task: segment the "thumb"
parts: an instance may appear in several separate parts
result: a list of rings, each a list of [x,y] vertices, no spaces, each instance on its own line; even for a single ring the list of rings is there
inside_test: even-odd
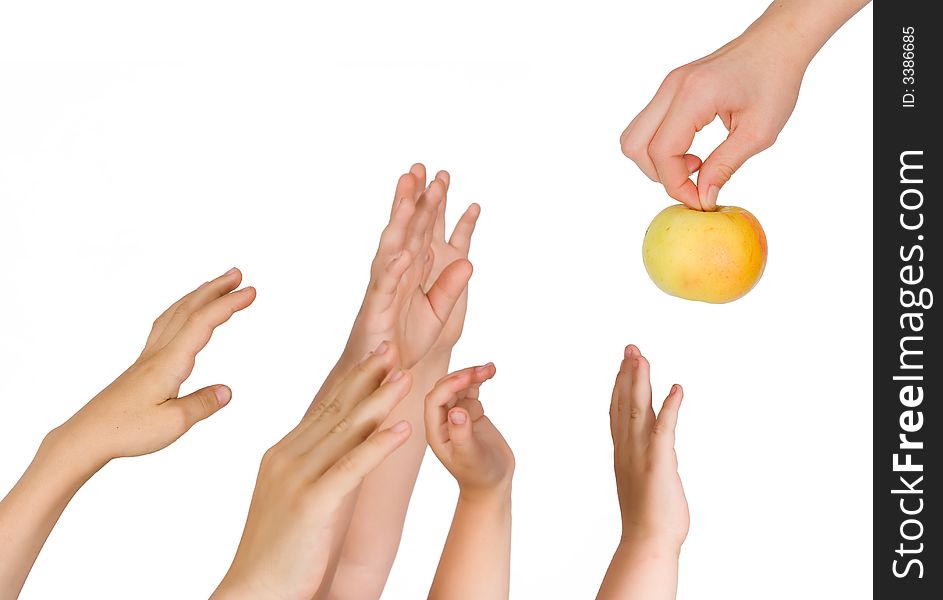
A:
[[[473,425],[469,414],[465,409],[456,407],[450,410],[448,414],[448,428],[449,438],[455,452],[461,455],[467,455],[473,452],[476,446],[476,442],[473,431]]]
[[[765,133],[764,128],[744,123],[731,131],[727,138],[704,161],[699,171],[697,186],[699,199],[702,209],[712,211],[716,209],[718,195],[720,190],[749,158],[771,146],[776,136]]]
[[[183,397],[178,398],[172,401],[184,412],[187,430],[196,423],[208,417],[216,412],[230,401],[232,393],[229,387],[224,385],[214,385],[203,388]]]

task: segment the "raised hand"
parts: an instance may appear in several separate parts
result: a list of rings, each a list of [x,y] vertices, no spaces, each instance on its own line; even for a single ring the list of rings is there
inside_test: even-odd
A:
[[[403,367],[410,368],[433,350],[450,350],[461,333],[467,299],[467,285],[472,273],[472,265],[467,259],[471,238],[479,212],[478,205],[472,204],[457,224],[450,240],[446,242],[444,216],[449,180],[448,174],[442,170],[425,188],[425,168],[421,165],[415,165],[398,181],[389,223],[382,233],[378,250],[371,267],[371,280],[348,343],[348,351],[357,353],[384,339],[396,341],[401,348]]]
[[[425,423],[427,442],[437,457],[455,478],[464,497],[473,498],[508,493],[514,468],[514,456],[506,441],[487,416],[479,399],[479,389],[482,383],[493,377],[496,371],[492,363],[481,366],[471,367],[455,372],[440,380],[426,398]]]
[[[689,528],[688,507],[680,479],[674,446],[676,425],[683,392],[678,384],[672,387],[657,416],[653,409],[648,362],[635,345],[628,345],[613,390],[610,411],[610,424],[614,448],[614,463],[618,495],[622,517],[622,537],[599,593],[599,599],[640,600],[675,599],[677,584],[677,567],[680,550]]]
[[[255,288],[249,287],[236,291],[243,275],[235,268],[182,297],[156,319],[141,355],[130,367],[57,430],[57,435],[68,439],[94,462],[103,464],[113,458],[147,454],[162,449],[177,439],[197,422],[209,416],[228,403],[231,397],[231,390],[224,385],[208,386],[178,398],[181,385],[189,376],[195,364],[196,355],[208,344],[215,328],[229,320],[233,314],[249,306],[256,298]]]
[[[359,486],[363,478],[406,441],[410,434],[409,422],[401,421],[383,430],[376,431],[393,408],[411,389],[410,373],[398,369],[398,351],[392,343],[383,342],[348,374],[331,397],[326,399],[296,427],[266,453],[263,458],[244,533],[231,567],[213,598],[290,599],[311,599],[320,586],[330,560],[330,552],[342,513],[343,500]]]
[[[152,453],[171,444],[199,421],[213,414],[231,400],[231,390],[225,385],[208,386],[179,398],[180,385],[191,375],[197,354],[207,345],[215,328],[252,303],[256,292],[251,286],[234,292],[242,277],[238,270],[233,269],[220,277],[201,286],[172,305],[156,320],[140,357],[123,373],[68,420],[47,435],[29,468],[0,504],[0,600],[16,597],[44,543],[69,501],[88,479],[112,459]]]
[[[467,285],[473,270],[467,256],[480,209],[476,204],[469,206],[457,223],[450,237],[446,240],[445,207],[451,178],[441,170],[427,186],[425,168],[418,163],[398,180],[389,223],[383,232],[371,270],[371,281],[342,356],[312,406],[316,406],[355,359],[382,339],[394,340],[401,349],[402,366],[411,370],[415,380],[414,389],[387,419],[387,425],[405,418],[418,431],[399,453],[367,476],[359,493],[352,494],[349,527],[334,539],[343,544],[332,551],[337,559],[336,577],[327,576],[316,598],[340,600],[380,596],[396,554],[409,500],[425,450],[422,415],[424,394],[447,372],[452,349],[463,329],[467,300]]]
[[[515,463],[513,454],[506,441],[487,416],[479,399],[480,385],[495,375],[495,366],[490,364],[465,369],[449,375],[438,382],[426,398],[425,425],[427,440],[434,453],[455,478],[459,486],[459,496],[450,530],[429,595],[430,600],[505,600],[509,595],[511,523],[511,482]]]

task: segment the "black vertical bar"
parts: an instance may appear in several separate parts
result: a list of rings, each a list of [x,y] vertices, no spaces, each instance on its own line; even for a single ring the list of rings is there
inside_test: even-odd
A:
[[[875,0],[874,5],[874,313],[874,597],[884,599],[943,599],[943,567],[939,545],[943,540],[939,532],[940,496],[929,491],[941,488],[939,450],[943,443],[942,411],[935,406],[943,400],[943,363],[939,353],[940,317],[934,303],[943,264],[940,260],[941,212],[939,125],[943,104],[940,92],[940,51],[943,23],[932,15],[940,9],[936,2],[917,0]]]

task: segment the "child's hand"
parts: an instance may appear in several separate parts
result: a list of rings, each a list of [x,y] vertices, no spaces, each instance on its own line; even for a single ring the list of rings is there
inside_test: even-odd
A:
[[[467,286],[473,268],[467,259],[471,238],[479,213],[478,204],[471,205],[459,221],[450,239],[445,241],[445,208],[450,176],[443,171],[425,188],[425,168],[418,164],[400,178],[396,190],[390,221],[381,236],[379,247],[371,268],[371,279],[363,304],[353,327],[347,349],[348,354],[358,357],[384,339],[394,340],[401,349],[403,367],[410,368],[432,351],[450,351],[461,333],[466,308]]]
[[[680,386],[674,384],[657,417],[652,409],[652,392],[649,377],[649,365],[636,346],[630,345],[626,349],[613,391],[610,409],[610,423],[614,446],[614,463],[622,520],[622,537],[599,591],[596,600],[672,600],[676,597],[679,554],[689,526],[688,508],[677,469],[677,461],[674,449],[674,434],[682,393]]]
[[[634,345],[628,345],[613,390],[610,412],[610,419],[614,448],[615,471],[623,524],[623,543],[637,546],[651,546],[656,549],[678,552],[687,534],[689,525],[688,507],[677,468],[677,460],[674,448],[675,428],[683,393],[680,386],[674,384],[657,417],[652,409],[652,395],[648,362]]]
[[[506,441],[485,414],[482,405],[478,398],[480,384],[494,376],[496,371],[494,365],[490,363],[483,366],[467,368],[451,374],[440,380],[426,397],[425,416],[425,428],[428,443],[434,453],[455,478],[459,485],[463,497],[471,499],[509,493],[515,463],[513,454]]]
[[[333,536],[340,535],[341,507],[345,498],[359,486],[364,477],[405,442],[411,433],[408,422],[402,421],[385,430],[375,431],[394,407],[411,389],[411,375],[397,368],[398,352],[392,343],[384,342],[347,374],[332,396],[326,398],[263,457],[244,533],[231,568],[216,592],[214,598],[311,598],[318,589],[328,565]]]
[[[155,321],[142,353],[135,363],[66,422],[50,434],[50,439],[66,441],[73,451],[87,457],[95,469],[113,458],[148,454],[168,446],[197,422],[213,414],[231,399],[231,390],[223,385],[208,386],[178,399],[179,387],[189,376],[194,366],[196,355],[207,345],[215,328],[224,323],[235,313],[249,306],[256,297],[255,288],[249,287],[233,292],[243,277],[236,268],[193,291],[176,302]]]

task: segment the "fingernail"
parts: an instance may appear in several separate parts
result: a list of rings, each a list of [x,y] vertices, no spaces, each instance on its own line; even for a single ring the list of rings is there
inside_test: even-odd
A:
[[[218,407],[223,407],[228,404],[231,398],[231,391],[228,387],[224,386],[217,386],[214,391],[217,401]]]
[[[629,358],[633,355],[633,351],[634,349],[633,345],[627,345],[624,350],[624,356],[625,358]]]
[[[403,377],[405,372],[402,370],[397,370],[390,375],[388,379],[388,383],[393,383],[399,381]]]
[[[708,206],[703,208],[708,208],[712,211],[716,206],[717,200],[719,192],[719,187],[715,185],[711,185],[708,190],[707,196]]]
[[[230,275],[236,272],[237,268],[233,267],[223,274],[223,277]]]
[[[405,431],[409,428],[409,423],[405,420],[398,422],[391,427],[390,430],[395,433],[401,433]]]
[[[374,354],[379,355],[386,353],[389,347],[388,343],[386,341],[382,341],[377,347],[374,352]]]
[[[454,410],[449,413],[449,418],[452,423],[458,425],[463,425],[466,421],[466,416],[464,412],[459,410]]]

